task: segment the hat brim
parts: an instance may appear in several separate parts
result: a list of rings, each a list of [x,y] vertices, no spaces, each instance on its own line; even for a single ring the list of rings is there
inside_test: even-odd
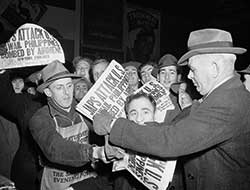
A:
[[[191,57],[195,55],[201,54],[212,53],[225,53],[238,54],[242,54],[246,52],[247,50],[245,48],[235,47],[222,47],[224,48],[218,47],[219,48],[214,47],[212,48],[203,48],[192,50],[191,50],[186,53],[178,60],[177,64],[180,65],[187,65],[187,60]]]
[[[46,88],[52,83],[56,80],[64,78],[71,78],[73,79],[80,78],[82,77],[75,74],[69,73],[71,74],[66,74],[54,77],[51,79],[43,83],[37,87],[37,91],[41,93],[43,93],[44,89]]]

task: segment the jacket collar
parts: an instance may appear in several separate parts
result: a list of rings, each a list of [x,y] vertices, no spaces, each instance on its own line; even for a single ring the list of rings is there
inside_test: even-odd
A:
[[[75,117],[75,114],[77,114],[76,110],[75,112],[76,101],[73,99],[72,105],[70,111],[68,112],[62,109],[50,98],[48,98],[48,105],[50,112],[50,113],[52,116],[53,117],[59,115],[60,117],[60,115],[65,117],[65,116],[71,119]]]

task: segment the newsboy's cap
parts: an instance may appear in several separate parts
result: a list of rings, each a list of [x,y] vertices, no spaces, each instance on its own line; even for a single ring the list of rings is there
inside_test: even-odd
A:
[[[179,66],[180,65],[185,65],[187,64],[187,60],[191,57],[198,54],[215,53],[226,53],[237,54],[241,54],[247,51],[245,48],[235,47],[233,46],[233,42],[232,37],[230,33],[226,31],[218,29],[200,29],[202,30],[197,30],[190,33],[188,41],[188,47],[189,51],[182,56],[178,61]]]
[[[47,66],[43,68],[41,72],[42,76],[43,83],[37,87],[37,91],[41,92],[42,93],[45,88],[46,88],[52,83],[56,80],[63,78],[80,78],[82,77],[75,74],[70,73],[64,66],[60,61],[56,60],[47,65]]]
[[[159,68],[170,66],[177,66],[177,61],[176,57],[171,54],[165,54],[165,55],[161,57],[158,63]]]

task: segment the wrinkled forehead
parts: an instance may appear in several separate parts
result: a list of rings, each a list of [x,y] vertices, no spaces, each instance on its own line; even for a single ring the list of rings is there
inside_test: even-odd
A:
[[[137,68],[134,66],[127,66],[125,69],[126,72],[136,71],[137,73]]]
[[[209,59],[209,54],[197,54],[199,55],[195,55],[189,58],[188,61],[188,65],[190,68],[193,67],[198,67],[203,66],[203,67],[205,66],[205,62],[206,62],[211,59]]]

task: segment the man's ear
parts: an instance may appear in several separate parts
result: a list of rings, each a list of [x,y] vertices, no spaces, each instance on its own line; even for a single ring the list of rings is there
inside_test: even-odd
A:
[[[49,88],[45,88],[44,90],[44,94],[45,93],[47,97],[51,97],[52,95],[52,93],[50,89]]]
[[[216,78],[219,74],[220,70],[218,69],[220,69],[218,64],[216,62],[212,62],[211,69],[211,73],[214,78]]]

